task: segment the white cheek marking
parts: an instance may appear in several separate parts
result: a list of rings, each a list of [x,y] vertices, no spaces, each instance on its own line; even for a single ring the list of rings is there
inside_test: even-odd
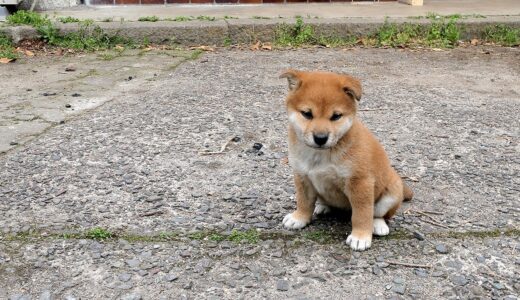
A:
[[[353,122],[353,118],[349,117],[346,117],[342,124],[339,128],[338,132],[335,135],[331,133],[331,134],[328,141],[326,146],[331,147],[335,145],[349,130],[352,126]]]
[[[398,202],[396,198],[388,195],[384,195],[375,205],[374,212],[374,216],[380,218],[384,217],[390,209],[392,209],[397,203]]]

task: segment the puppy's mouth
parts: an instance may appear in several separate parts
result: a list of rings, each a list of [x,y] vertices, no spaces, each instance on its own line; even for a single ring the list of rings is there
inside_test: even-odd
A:
[[[305,143],[308,147],[310,147],[314,149],[321,150],[326,150],[331,148],[331,146],[324,145],[320,146],[315,144],[311,144]]]

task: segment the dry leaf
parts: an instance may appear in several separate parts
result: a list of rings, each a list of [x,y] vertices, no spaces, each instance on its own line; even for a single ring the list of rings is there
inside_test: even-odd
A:
[[[0,63],[5,64],[9,63],[9,62],[13,61],[13,59],[5,58],[0,58]]]
[[[445,51],[443,49],[437,48],[433,48],[430,50],[435,51]]]
[[[215,51],[214,48],[213,48],[209,46],[199,46],[195,47],[191,47],[188,49],[193,50],[211,51]]]
[[[272,50],[272,47],[270,43],[266,43],[262,45],[262,50]]]
[[[25,54],[26,56],[30,56],[31,57],[35,55],[32,51],[28,50],[25,50]]]
[[[115,49],[120,51],[126,49],[124,47],[120,45],[116,45],[115,48]]]
[[[261,43],[259,40],[255,45],[251,46],[251,47],[250,49],[254,51],[259,50],[260,48]]]
[[[471,45],[478,45],[479,41],[478,39],[471,39]]]

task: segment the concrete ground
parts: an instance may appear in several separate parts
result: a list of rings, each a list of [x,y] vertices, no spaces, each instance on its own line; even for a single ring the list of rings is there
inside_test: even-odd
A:
[[[291,18],[297,15],[324,18],[360,18],[383,19],[387,17],[400,18],[414,16],[426,16],[430,11],[443,15],[455,14],[493,16],[505,16],[520,15],[520,2],[516,0],[500,0],[492,1],[470,0],[455,1],[437,0],[424,0],[424,6],[411,6],[393,2],[336,3],[332,4],[298,4],[276,5],[166,5],[120,6],[81,6],[71,9],[66,9],[48,12],[51,15],[76,17],[82,19],[104,20],[108,18],[118,21],[122,18],[127,21],[136,21],[139,17],[148,16],[156,16],[160,18],[171,18],[177,16],[196,16],[203,15],[223,18],[225,16],[241,18],[265,17],[270,18]]]
[[[1,83],[8,82],[7,101],[0,115],[4,127],[47,118],[39,111],[47,102],[52,114],[65,117],[23,145],[19,145],[0,156],[0,299],[483,299],[518,299],[520,288],[520,227],[519,178],[520,52],[518,48],[471,47],[444,51],[381,49],[308,49],[262,52],[221,50],[190,60],[186,54],[133,54],[104,61],[98,54],[70,58],[32,57],[0,69]],[[286,118],[283,102],[288,84],[277,76],[288,67],[348,72],[360,78],[365,86],[359,116],[385,145],[393,164],[415,192],[415,199],[405,205],[391,222],[390,237],[375,239],[371,250],[353,253],[344,243],[351,226],[344,211],[316,219],[304,230],[292,232],[282,229],[281,219],[295,207],[291,168],[287,165]],[[100,226],[120,236],[103,241],[71,235]],[[94,99],[103,99],[104,104],[71,116],[68,111]],[[29,73],[36,69],[39,78],[6,75]],[[223,153],[205,156],[206,151],[219,151],[225,145]],[[76,71],[64,72],[69,62],[75,65]],[[70,96],[81,88],[79,97]]]

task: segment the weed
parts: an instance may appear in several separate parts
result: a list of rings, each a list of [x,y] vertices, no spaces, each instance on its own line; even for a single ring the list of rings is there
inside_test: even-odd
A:
[[[228,47],[232,45],[232,41],[230,37],[229,36],[225,38],[224,37],[223,45],[226,47]]]
[[[253,16],[252,15],[252,19],[270,19],[270,17],[260,16],[255,16],[257,15]]]
[[[196,17],[197,20],[206,21],[216,21],[216,17],[210,16],[201,15]]]
[[[97,240],[102,240],[106,239],[113,238],[115,235],[107,230],[99,227],[98,227],[91,229],[84,233],[85,238]]]
[[[283,24],[278,27],[275,33],[275,43],[281,46],[300,46],[304,44],[315,44],[317,40],[314,34],[314,31],[312,26],[304,24],[303,20],[300,16],[296,16],[296,24],[292,25]]]
[[[143,22],[155,22],[159,21],[159,18],[156,16],[144,16],[146,17],[142,17],[138,18],[138,21]]]
[[[81,21],[77,18],[71,17],[72,16],[69,16],[65,17],[59,17],[58,20],[62,23],[77,23]]]
[[[230,16],[226,15],[223,17],[225,20],[230,19],[238,19],[238,17]]]
[[[189,235],[188,234],[188,238],[192,239],[193,240],[200,240],[204,239],[206,235],[202,232],[196,232],[194,233],[193,233]]]
[[[113,22],[113,18],[112,17],[109,17],[102,19],[101,22]],[[123,21],[123,18],[122,19]]]
[[[5,58],[13,60],[18,58],[18,52],[17,54],[10,38],[0,33],[0,58]]]
[[[30,25],[36,27],[51,23],[47,16],[43,16],[37,13],[28,11],[19,10],[6,18],[8,24],[17,25]]]
[[[488,26],[485,30],[484,38],[486,41],[506,46],[518,46],[520,43],[520,29],[517,29],[501,24],[493,26]]]
[[[220,234],[214,233],[216,234],[213,234],[209,235],[208,239],[212,241],[220,242],[225,240],[226,238],[226,237]]]
[[[227,237],[227,240],[237,243],[247,242],[247,243],[251,244],[255,244],[259,241],[260,237],[260,235],[256,230],[252,229],[245,231],[232,230],[231,234]]]
[[[191,53],[189,57],[190,60],[194,60],[199,58],[202,55],[203,51],[203,50],[198,49],[191,52]]]

